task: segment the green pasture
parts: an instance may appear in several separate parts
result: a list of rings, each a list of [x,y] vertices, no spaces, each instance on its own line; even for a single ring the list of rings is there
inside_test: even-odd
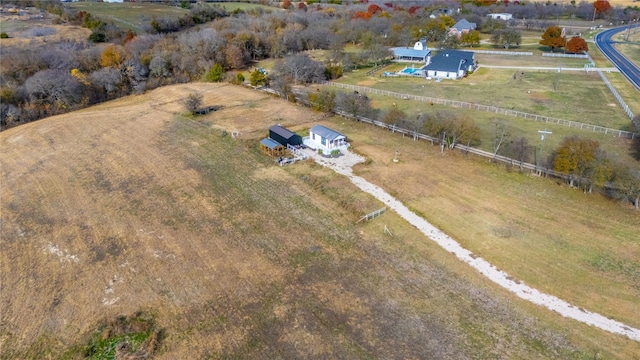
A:
[[[10,37],[13,32],[18,32],[26,30],[33,27],[32,25],[27,22],[18,20],[5,20],[0,22],[0,32],[6,32]]]
[[[109,3],[87,2],[75,2],[68,5],[72,9],[80,11],[85,11],[107,22],[111,21],[122,29],[138,32],[143,32],[149,25],[153,18],[178,18],[188,13],[188,10],[183,8],[149,3]]]
[[[517,117],[487,112],[426,103],[412,100],[404,100],[373,94],[366,94],[371,98],[374,107],[380,109],[391,109],[395,103],[397,108],[406,113],[409,119],[415,118],[418,114],[441,112],[447,112],[455,114],[461,117],[466,116],[472,119],[479,128],[481,143],[475,147],[491,152],[496,132],[496,123],[501,122],[507,125],[510,141],[522,137],[527,138],[529,145],[539,148],[543,145],[543,158],[549,156],[565,137],[576,136],[597,141],[610,159],[617,162],[632,164],[640,169],[640,164],[630,154],[630,141],[611,134],[606,134],[564,126],[552,123],[538,122]],[[553,134],[546,137],[542,145],[539,130],[550,130]]]
[[[372,77],[367,77],[364,70],[347,74],[337,81],[344,83],[365,86],[388,91],[467,102],[509,109],[616,129],[628,129],[629,119],[619,106],[616,100],[597,73],[580,71],[547,71],[480,68],[473,74],[463,80],[438,82],[421,78],[395,77],[378,77],[384,71],[390,71],[385,68]]]

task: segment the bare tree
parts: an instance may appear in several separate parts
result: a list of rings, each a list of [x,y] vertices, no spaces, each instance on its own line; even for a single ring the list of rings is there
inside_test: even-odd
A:
[[[495,124],[495,135],[493,145],[494,163],[496,157],[502,146],[507,140],[510,136],[506,123],[502,121],[496,121]]]
[[[195,93],[191,93],[181,101],[182,103],[190,114],[194,114],[195,112],[199,110],[202,104],[203,95],[201,94]]]

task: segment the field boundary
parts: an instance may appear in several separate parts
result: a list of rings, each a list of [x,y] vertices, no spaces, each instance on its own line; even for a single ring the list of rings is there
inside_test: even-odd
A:
[[[331,82],[322,82],[320,83],[340,88],[361,92],[365,92],[408,100],[414,100],[432,104],[436,104],[479,111],[488,112],[523,118],[529,120],[559,125],[582,130],[606,134],[610,134],[614,136],[634,139],[640,135],[636,133],[573,121],[508,109],[461,101],[407,94],[354,85]],[[625,103],[626,108],[625,112],[633,118],[633,114]],[[621,98],[618,94],[616,98]],[[611,90],[611,85],[609,84]]]

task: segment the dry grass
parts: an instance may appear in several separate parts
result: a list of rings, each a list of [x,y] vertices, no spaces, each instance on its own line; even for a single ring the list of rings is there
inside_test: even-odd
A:
[[[336,174],[308,161],[282,169],[258,152],[256,143],[276,121],[299,131],[317,123],[319,115],[259,93],[230,85],[192,84],[161,88],[144,95],[128,97],[80,111],[31,123],[0,133],[1,208],[0,259],[2,279],[0,349],[2,358],[78,358],[101,325],[141,311],[153,314],[158,331],[155,358],[462,358],[589,358],[597,352],[608,358],[632,358],[640,353],[638,343],[592,329],[518,300],[496,287],[427,240],[392,213],[368,224],[353,225],[361,213],[382,206]],[[368,128],[338,121],[328,123],[354,137],[356,148],[375,160],[361,172],[445,228],[444,214],[471,216],[453,235],[479,253],[528,281],[530,271],[539,271],[540,279],[531,283],[561,295],[576,290],[568,299],[597,310],[613,304],[621,307],[606,313],[637,324],[634,311],[627,308],[638,301],[632,290],[619,289],[627,274],[596,271],[581,263],[556,274],[542,267],[537,255],[565,249],[543,239],[544,252],[519,235],[530,230],[518,221],[511,230],[501,204],[523,214],[504,194],[479,206],[489,195],[487,181],[502,178],[543,204],[552,196],[572,192],[532,179],[517,187],[519,176],[454,156],[441,160],[421,144],[411,156],[412,143],[386,134],[378,147],[367,136],[381,136]],[[635,244],[625,231],[635,218],[625,209],[579,195],[568,205],[587,204],[616,215],[602,229],[576,214],[564,219],[559,208],[548,214],[542,205],[530,204],[535,223],[562,231],[572,218],[571,226],[595,231],[593,236],[617,232],[612,242],[597,241],[598,254],[611,254],[603,260],[633,264]],[[195,91],[204,94],[204,105],[225,105],[222,110],[194,119],[183,118],[179,99]],[[611,283],[599,288],[561,287],[581,272]],[[487,228],[523,243],[501,247],[499,236],[477,243]],[[400,167],[390,168],[386,148],[403,144]],[[571,251],[583,243],[562,234]],[[391,239],[380,231],[386,223],[396,235]],[[222,135],[222,130],[241,132],[237,140]],[[441,205],[434,216],[426,205],[433,201]],[[446,161],[464,166],[468,173],[457,172]],[[439,170],[441,178],[433,179],[427,165]],[[520,270],[510,268],[510,255],[522,266]],[[474,231],[471,226],[484,218],[486,224]],[[437,198],[430,197],[433,189],[442,189]],[[531,256],[531,267],[520,260]],[[473,180],[480,182],[474,196]]]

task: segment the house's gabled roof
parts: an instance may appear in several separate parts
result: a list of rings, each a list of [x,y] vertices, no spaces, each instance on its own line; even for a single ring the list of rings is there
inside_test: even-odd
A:
[[[394,56],[399,57],[408,57],[423,58],[427,56],[428,56],[431,51],[427,49],[423,50],[416,50],[412,48],[395,48],[393,54],[394,52]]]
[[[474,54],[473,52],[454,50],[446,50],[440,52],[431,59],[431,63],[426,66],[426,70],[446,71],[451,72],[456,72],[471,65],[473,62]]]
[[[269,138],[265,138],[259,142],[272,150],[278,147],[282,147],[283,146],[279,143]]]
[[[343,134],[340,133],[328,128],[321,125],[316,125],[310,129],[310,132],[317,134],[322,137],[330,141],[332,141],[341,137],[346,138]]]
[[[451,28],[460,31],[458,32],[475,30],[476,28],[476,23],[472,23],[468,21],[465,19],[461,19]]]
[[[273,125],[269,130],[281,136],[286,139],[290,139],[292,136],[296,135],[295,133],[279,125]]]

